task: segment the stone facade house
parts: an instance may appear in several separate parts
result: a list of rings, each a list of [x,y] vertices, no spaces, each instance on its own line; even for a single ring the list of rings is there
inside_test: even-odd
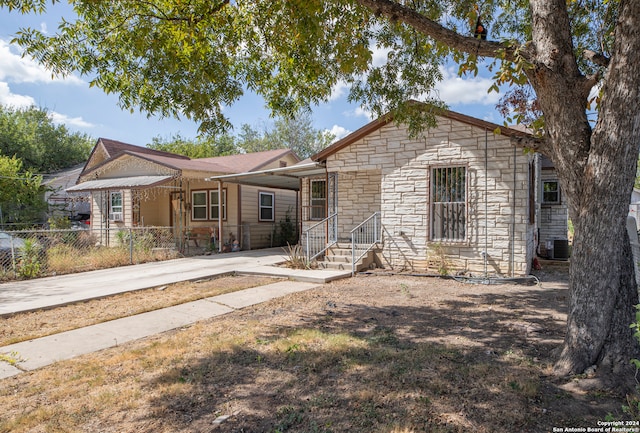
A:
[[[375,244],[375,260],[379,266],[401,270],[427,271],[492,276],[523,276],[528,274],[542,241],[566,238],[567,228],[566,211],[553,167],[543,166],[541,156],[518,147],[514,141],[527,133],[520,130],[504,127],[447,110],[437,117],[437,127],[428,130],[420,137],[412,138],[405,126],[396,124],[390,116],[383,116],[335,143],[311,158],[326,171],[321,174],[302,178],[301,190],[303,242],[310,244],[317,235],[311,235],[311,230],[325,231],[327,244],[344,244],[349,249],[365,231],[374,232],[374,237],[362,242]],[[330,254],[330,250],[322,252],[319,256]]]
[[[213,234],[219,245],[236,243],[241,249],[252,249],[272,246],[278,221],[290,218],[295,229],[298,196],[296,191],[216,182],[209,180],[213,176],[295,165],[300,160],[294,153],[286,149],[209,158],[193,159],[184,156],[154,150],[100,137],[97,142],[75,185],[66,189],[67,193],[90,193],[91,230],[103,244],[110,244],[118,230],[140,227],[161,227],[169,229],[179,242],[207,244]]]

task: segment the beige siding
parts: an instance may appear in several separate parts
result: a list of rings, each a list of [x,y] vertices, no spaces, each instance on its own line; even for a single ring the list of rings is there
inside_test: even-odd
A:
[[[558,181],[558,177],[554,170],[542,170],[539,185],[539,200],[541,204],[537,215],[540,229],[540,251],[543,256],[547,255],[546,247],[547,243],[553,244],[555,240],[566,240],[568,237],[568,211],[563,194],[560,188],[560,203],[556,204],[548,204],[542,203],[542,183],[545,181]]]
[[[245,231],[250,230],[250,246],[252,249],[269,247],[274,245],[273,241],[278,241],[272,237],[277,237],[277,232],[279,223],[284,220],[288,211],[295,225],[296,209],[296,192],[266,188],[261,188],[250,186],[242,186],[241,193],[242,217],[242,223]],[[273,221],[259,221],[259,192],[274,193],[274,198],[275,212]]]
[[[144,226],[149,226],[166,227],[170,225],[170,194],[168,189],[162,189],[156,188],[149,190],[142,190],[139,194],[139,201],[140,212],[139,210],[140,218],[139,225]]]

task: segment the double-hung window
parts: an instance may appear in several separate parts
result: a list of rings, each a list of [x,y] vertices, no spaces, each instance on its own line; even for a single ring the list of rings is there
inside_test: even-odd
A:
[[[192,191],[191,196],[191,219],[195,221],[218,220],[219,218],[219,194],[218,190],[203,190],[201,191]],[[222,216],[225,221],[226,219],[226,189],[222,189]]]
[[[431,173],[432,177],[431,182],[431,239],[435,240],[456,241],[463,241],[466,237],[466,167],[451,167],[433,168]]]
[[[269,192],[259,192],[259,221],[274,221],[275,217],[274,194]]]
[[[207,220],[207,191],[192,191],[191,217],[192,220]]]
[[[310,180],[310,220],[321,220],[326,218],[327,190],[326,180]]]
[[[113,221],[123,221],[123,200],[122,191],[117,192],[110,192],[109,197],[109,219]]]
[[[210,215],[210,219],[214,220],[218,220],[219,218],[220,203],[219,198],[219,192],[220,191],[216,190],[209,191]],[[223,220],[226,220],[226,190],[222,190],[222,201],[221,205],[222,211],[222,216]]]
[[[556,179],[552,181],[543,181],[542,186],[542,192],[543,196],[542,203],[545,204],[560,204],[560,194],[559,183]]]

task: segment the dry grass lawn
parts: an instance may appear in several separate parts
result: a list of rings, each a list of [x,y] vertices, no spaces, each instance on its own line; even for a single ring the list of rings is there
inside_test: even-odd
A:
[[[566,284],[562,281],[535,286],[513,285],[473,285],[444,279],[376,275],[339,281],[177,330],[0,381],[0,432],[394,432],[551,432],[555,428],[595,428],[609,413],[621,420],[622,396],[605,390],[579,391],[575,381],[561,381],[551,376],[551,350],[562,341],[567,297]],[[35,331],[28,323],[54,322],[55,311],[35,313],[25,322],[25,335]],[[96,312],[132,303],[124,296],[113,304],[111,299],[96,301],[92,308]],[[137,293],[143,306],[160,295],[156,290]],[[20,316],[2,319],[3,338],[7,341],[6,325]],[[212,291],[216,284],[236,286],[224,279],[210,281]],[[194,290],[173,286],[162,291],[168,293]],[[69,307],[65,317],[73,317],[73,308],[87,308],[83,304]],[[21,339],[22,330],[15,328],[10,339]],[[237,281],[250,286],[252,279],[243,279]]]

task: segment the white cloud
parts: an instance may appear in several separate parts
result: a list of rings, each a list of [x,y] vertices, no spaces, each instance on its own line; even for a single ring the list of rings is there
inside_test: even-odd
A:
[[[349,85],[345,82],[343,81],[339,81],[336,85],[333,86],[330,97],[329,98],[329,102],[335,101],[341,98],[345,95],[349,88]]]
[[[52,82],[70,84],[85,84],[82,80],[72,75],[66,77],[56,76],[52,76],[52,73],[30,57],[23,57],[16,46],[8,43],[7,41],[0,39],[0,80],[8,82],[19,83],[50,83]]]
[[[347,135],[351,133],[351,131],[341,126],[337,125],[333,125],[331,129],[326,131],[335,137],[333,141],[334,142],[339,140]]]
[[[436,96],[450,106],[455,105],[477,104],[488,105],[494,105],[500,100],[500,94],[494,92],[488,93],[488,90],[494,82],[490,79],[481,77],[465,78],[459,77],[452,68],[444,69],[443,67],[442,72],[444,79],[437,83],[434,90],[434,96]]]
[[[68,126],[77,127],[85,129],[93,128],[97,126],[84,120],[80,117],[69,117],[63,114],[55,112],[49,112],[49,116],[53,123],[59,124],[63,124]]]
[[[390,48],[382,48],[374,46],[370,46],[370,50],[372,51],[372,65],[375,67],[379,67],[387,63],[388,55],[391,50]]]
[[[15,108],[27,108],[35,104],[35,99],[29,96],[13,94],[10,89],[8,84],[4,82],[0,82],[0,105]]]
[[[361,106],[356,108],[353,112],[353,116],[356,117],[364,117],[368,119],[369,120],[373,120],[375,117],[372,111],[364,109]]]

